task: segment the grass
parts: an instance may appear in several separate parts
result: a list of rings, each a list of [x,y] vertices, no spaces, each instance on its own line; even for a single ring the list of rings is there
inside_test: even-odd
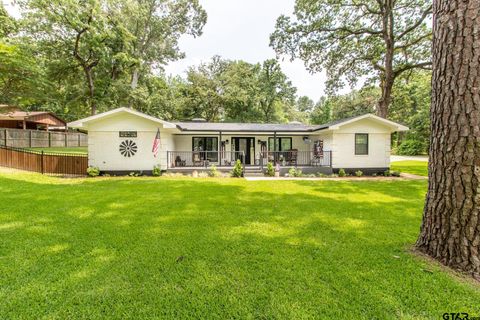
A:
[[[28,148],[26,149],[42,152],[40,151],[44,151],[44,153],[58,153],[79,154],[88,154],[87,147],[52,147],[50,148]]]
[[[391,165],[391,170],[403,172],[423,176],[428,176],[428,162],[424,161],[399,161],[397,162],[392,162]]]
[[[34,174],[0,173],[0,316],[6,319],[78,319],[225,318],[300,319],[304,318],[373,319],[441,319],[444,312],[467,312],[477,317],[480,290],[478,286],[410,253],[410,249],[419,231],[426,181],[265,181],[249,182],[242,179],[134,178],[61,179]]]

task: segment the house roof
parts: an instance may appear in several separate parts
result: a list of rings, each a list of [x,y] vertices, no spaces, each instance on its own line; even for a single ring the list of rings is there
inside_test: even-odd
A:
[[[69,123],[69,127],[80,128],[85,128],[85,124],[89,122],[112,116],[118,113],[125,112],[162,124],[164,128],[176,128],[182,131],[213,132],[293,132],[306,133],[330,129],[334,130],[346,124],[368,118],[388,126],[395,131],[405,131],[409,128],[402,125],[385,119],[372,114],[367,114],[359,116],[347,118],[320,125],[307,125],[299,123],[278,124],[264,123],[243,123],[211,122],[195,121],[187,122],[168,122],[142,113],[129,108],[122,107],[82,119]]]
[[[330,129],[337,129],[341,126],[352,122],[368,118],[386,125],[397,131],[404,131],[408,130],[408,127],[402,125],[385,119],[372,114],[367,114],[359,116],[351,117],[338,120],[326,124],[316,125],[307,125],[299,123],[278,124],[258,123],[228,123],[222,122],[218,123],[208,122],[200,122],[196,121],[190,122],[173,122],[181,131],[209,131],[236,132],[240,131],[261,132],[312,132]]]
[[[222,122],[218,123],[210,122],[173,122],[180,130],[185,131],[213,131],[217,132],[220,131],[225,132],[232,131],[239,132],[237,131],[254,132],[271,132],[275,131],[284,132],[307,132],[312,130],[313,126],[295,123],[285,124],[256,123],[232,123]]]
[[[68,124],[69,127],[78,128],[84,128],[87,123],[104,118],[110,117],[120,113],[127,113],[141,117],[163,125],[163,127],[168,128],[177,128],[174,124],[148,115],[130,108],[122,107],[115,109],[99,114],[95,115],[72,122]]]
[[[18,121],[28,120],[35,117],[35,116],[44,115],[49,115],[53,117],[59,121],[59,122],[66,123],[63,119],[59,118],[58,116],[51,112],[45,111],[25,111],[15,110],[7,112],[2,112],[9,109],[4,105],[0,106],[0,120],[20,120]],[[35,121],[35,118],[30,120]]]

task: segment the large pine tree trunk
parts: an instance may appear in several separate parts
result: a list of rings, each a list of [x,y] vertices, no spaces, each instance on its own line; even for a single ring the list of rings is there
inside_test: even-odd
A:
[[[453,268],[469,272],[476,277],[480,277],[480,222],[479,218],[480,210],[480,0],[435,0],[434,5],[433,66],[431,120],[431,138],[429,172],[429,186],[424,211],[422,227],[416,245],[419,250]]]

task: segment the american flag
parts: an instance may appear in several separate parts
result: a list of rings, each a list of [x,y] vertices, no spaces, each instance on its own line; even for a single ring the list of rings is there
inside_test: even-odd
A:
[[[160,131],[161,130],[157,129],[157,132],[153,143],[152,152],[154,155],[154,157],[157,157],[159,148],[160,146]]]

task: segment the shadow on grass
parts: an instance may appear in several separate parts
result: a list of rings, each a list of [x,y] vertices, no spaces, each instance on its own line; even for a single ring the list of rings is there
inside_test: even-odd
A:
[[[3,285],[0,291],[0,313],[13,317],[99,318],[103,316],[129,318],[174,317],[187,318],[212,317],[308,318],[315,317],[394,318],[434,317],[449,310],[474,310],[480,295],[474,288],[461,284],[442,272],[424,273],[421,264],[402,249],[414,241],[418,231],[426,184],[422,182],[321,182],[297,181],[252,183],[241,180],[181,179],[122,179],[84,180],[58,184],[20,180],[0,177],[1,192],[0,227],[1,245],[0,278]]]

